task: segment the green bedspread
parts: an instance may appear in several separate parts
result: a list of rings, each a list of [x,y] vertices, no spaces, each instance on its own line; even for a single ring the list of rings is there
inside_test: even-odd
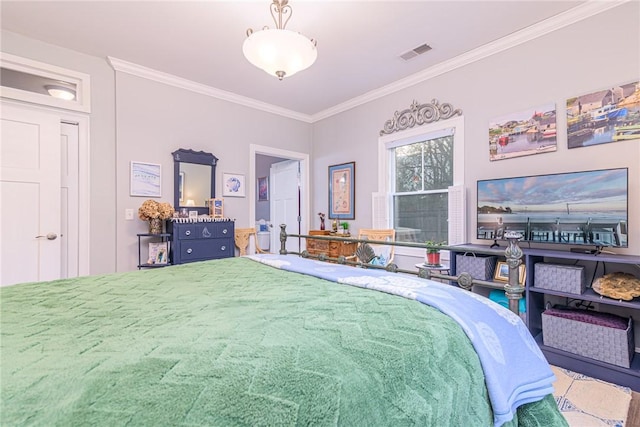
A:
[[[321,425],[367,426],[492,426],[492,415],[478,357],[460,327],[445,315],[416,301],[279,270],[240,257],[135,272],[19,285],[0,289],[1,326],[0,383],[0,424],[4,426],[31,425],[88,426],[146,425],[150,426]],[[547,426],[566,425],[550,395],[542,401],[524,406],[510,425]]]

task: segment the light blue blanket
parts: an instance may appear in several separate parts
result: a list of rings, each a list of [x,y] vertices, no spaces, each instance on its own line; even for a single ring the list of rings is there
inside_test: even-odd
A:
[[[471,341],[478,355],[483,368],[487,387],[494,414],[494,423],[497,427],[512,419],[520,405],[536,401],[553,392],[554,376],[544,356],[528,330],[519,317],[510,311],[486,298],[450,285],[407,275],[378,270],[364,269],[312,260],[293,255],[268,255],[248,256],[253,260],[281,269],[314,276],[343,284],[371,289],[412,299],[434,307],[454,319],[462,328]]]

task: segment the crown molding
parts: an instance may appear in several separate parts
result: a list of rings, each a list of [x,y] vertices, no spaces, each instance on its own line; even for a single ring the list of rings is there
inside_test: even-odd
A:
[[[583,4],[516,32],[429,68],[392,83],[371,91],[330,108],[312,115],[312,123],[367,103],[459,68],[519,45],[588,18],[624,4],[633,0],[620,0],[598,1],[590,0]]]
[[[311,116],[290,110],[250,98],[202,84],[167,73],[108,56],[108,61],[114,70],[190,91],[252,108],[290,118],[304,122],[311,123]]]
[[[589,0],[583,4],[492,42],[399,80],[312,115],[301,113],[199,83],[112,57],[107,57],[110,64],[115,70],[158,82],[274,114],[308,123],[313,123],[343,112],[415,85],[529,41],[596,15],[634,0]]]

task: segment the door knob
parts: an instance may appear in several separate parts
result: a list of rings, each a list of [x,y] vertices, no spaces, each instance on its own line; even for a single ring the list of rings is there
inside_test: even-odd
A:
[[[49,240],[54,240],[58,237],[56,233],[51,232],[46,235],[41,235],[34,237],[37,238],[41,238],[45,237]]]

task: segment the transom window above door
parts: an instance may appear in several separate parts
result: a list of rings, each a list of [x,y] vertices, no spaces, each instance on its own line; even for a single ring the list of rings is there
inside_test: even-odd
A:
[[[90,109],[90,76],[86,74],[17,56],[0,52],[0,95],[4,98],[8,98],[42,105],[89,113]]]

